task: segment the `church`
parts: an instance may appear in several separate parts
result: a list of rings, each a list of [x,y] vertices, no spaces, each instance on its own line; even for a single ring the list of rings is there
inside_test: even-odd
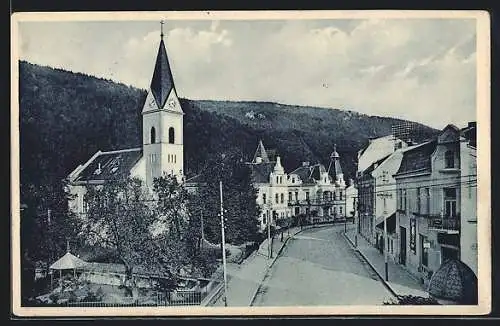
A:
[[[75,199],[70,201],[69,207],[74,213],[85,214],[87,209],[84,197],[88,185],[97,185],[102,184],[107,180],[118,177],[136,177],[142,180],[148,189],[152,189],[154,179],[166,173],[175,176],[179,182],[184,181],[183,111],[178,98],[170,66],[164,41],[163,29],[150,86],[142,111],[142,122],[143,126],[142,147],[107,151],[98,151],[87,161],[74,169],[68,176],[69,192],[75,195]]]

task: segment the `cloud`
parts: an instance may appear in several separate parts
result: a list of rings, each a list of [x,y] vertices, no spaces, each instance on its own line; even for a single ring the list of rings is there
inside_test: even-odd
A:
[[[260,100],[292,104],[347,108],[371,115],[394,116],[418,121],[440,128],[450,122],[462,125],[475,118],[476,78],[476,41],[474,20],[448,19],[381,19],[369,20],[221,21],[199,22],[170,22],[164,36],[177,89],[181,96],[195,99]],[[23,27],[21,47],[25,58],[34,62],[95,74],[144,88],[149,86],[158,47],[159,33],[157,24],[122,23],[111,26],[87,23],[58,24],[41,23]]]

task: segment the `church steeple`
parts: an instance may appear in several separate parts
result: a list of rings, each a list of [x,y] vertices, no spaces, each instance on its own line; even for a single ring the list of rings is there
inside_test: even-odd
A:
[[[156,60],[155,66],[151,83],[150,88],[155,99],[159,109],[163,109],[169,95],[173,89],[175,89],[171,70],[168,58],[164,41],[163,26],[163,20],[161,23],[161,38]]]

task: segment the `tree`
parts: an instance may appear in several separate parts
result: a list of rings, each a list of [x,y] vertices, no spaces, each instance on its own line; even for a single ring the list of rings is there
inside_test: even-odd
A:
[[[133,277],[134,269],[138,266],[148,266],[152,269],[162,267],[156,256],[157,248],[152,232],[156,222],[156,218],[148,204],[147,198],[145,194],[140,180],[128,178],[105,181],[103,185],[89,186],[85,198],[88,205],[88,210],[86,216],[83,220],[83,226],[82,231],[89,244],[108,248],[112,250],[125,267],[125,281],[123,285],[129,296],[135,295],[135,286]]]
[[[156,205],[155,212],[157,219],[154,232],[159,243],[159,253],[161,258],[168,263],[170,270],[174,275],[179,273],[180,269],[190,262],[186,248],[186,243],[190,242],[189,223],[189,217],[187,211],[187,203],[189,199],[189,195],[184,186],[180,184],[175,176],[168,175],[153,179],[153,187],[156,198]]]
[[[205,235],[210,242],[217,243],[221,243],[220,204],[220,186],[219,182],[222,181],[223,199],[226,236],[226,242],[238,245],[248,241],[257,241],[258,237],[258,217],[260,213],[258,205],[256,203],[257,191],[253,185],[251,177],[251,172],[249,168],[243,161],[241,152],[235,150],[231,150],[222,155],[215,156],[208,162],[207,167],[203,173],[205,183],[199,190],[196,196],[196,201],[204,207],[204,218],[206,229]]]

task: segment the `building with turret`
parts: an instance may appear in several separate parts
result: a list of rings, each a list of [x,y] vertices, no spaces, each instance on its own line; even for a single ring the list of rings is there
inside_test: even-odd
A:
[[[260,140],[252,160],[248,163],[251,169],[254,184],[258,191],[257,202],[261,209],[260,224],[261,229],[266,228],[268,221],[273,226],[285,226],[294,219],[300,219],[302,223],[306,222],[313,223],[330,221],[346,216],[346,201],[345,192],[346,186],[340,162],[340,157],[334,146],[327,169],[322,163],[312,164],[304,161],[301,166],[287,173],[282,164],[281,157],[273,150],[266,150],[263,144]]]

